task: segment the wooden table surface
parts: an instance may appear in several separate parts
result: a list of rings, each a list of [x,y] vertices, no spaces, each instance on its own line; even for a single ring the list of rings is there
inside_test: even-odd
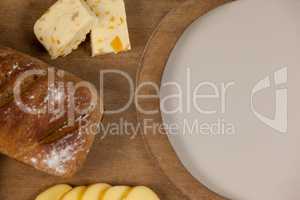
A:
[[[98,182],[106,182],[112,184],[147,185],[157,191],[161,199],[172,200],[186,199],[174,186],[157,166],[144,146],[144,141],[139,133],[134,139],[130,139],[130,135],[135,134],[131,129],[128,134],[121,135],[113,133],[109,135],[102,140],[98,136],[88,159],[83,168],[76,176],[70,179],[62,179],[44,174],[8,158],[0,155],[0,200],[32,200],[41,191],[54,184],[61,183],[69,183],[73,185],[88,184]],[[48,55],[37,42],[32,32],[32,28],[35,21],[55,0],[0,0],[0,44],[10,47],[37,57],[51,64],[67,71],[71,72],[80,77],[93,83],[99,88],[99,71],[106,69],[121,69],[128,73],[135,80],[136,73],[138,68],[142,53],[151,34],[160,21],[169,11],[184,0],[125,0],[127,8],[129,28],[133,49],[132,51],[124,54],[103,56],[91,59],[89,43],[85,42],[79,49],[65,58],[60,58],[56,60],[50,60]],[[116,76],[108,76],[104,82],[104,99],[105,109],[119,108],[128,100],[128,86],[126,81]],[[105,115],[103,125],[106,126],[112,123],[119,123],[120,118],[136,124],[136,113],[133,105],[127,111],[117,115]]]

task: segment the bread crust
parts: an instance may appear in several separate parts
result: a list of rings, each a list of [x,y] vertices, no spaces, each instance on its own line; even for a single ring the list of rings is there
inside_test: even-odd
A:
[[[55,119],[55,114],[48,112],[37,114],[28,113],[23,111],[16,102],[13,95],[13,90],[16,80],[22,73],[32,69],[39,69],[47,71],[50,66],[42,61],[9,48],[4,47],[0,47],[0,153],[4,154],[12,158],[29,165],[39,170],[55,176],[69,177],[75,174],[84,162],[95,138],[95,133],[90,130],[87,126],[96,123],[100,123],[102,117],[103,109],[102,101],[97,94],[97,103],[94,109],[84,114],[74,113],[75,123],[69,127],[68,123],[68,111],[70,107],[69,102],[68,94],[62,97],[59,101],[65,107],[65,112],[59,117]],[[49,90],[47,76],[41,76],[30,78],[25,80],[21,87],[21,98],[23,103],[35,108],[48,108]],[[74,94],[75,106],[84,108],[91,102],[92,96],[91,92],[85,88],[78,88]],[[64,83],[65,91],[67,91],[66,85],[70,82],[76,84],[83,81],[70,73],[64,72],[64,77],[59,77],[55,76],[55,86],[59,83]],[[79,122],[85,121],[85,127]]]

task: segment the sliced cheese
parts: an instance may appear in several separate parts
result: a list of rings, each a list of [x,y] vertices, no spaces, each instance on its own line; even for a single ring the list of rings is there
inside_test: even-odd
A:
[[[35,200],[59,200],[66,194],[73,189],[72,188],[72,187],[68,185],[64,184],[59,184],[61,185],[56,185],[48,189],[40,194],[39,194]]]
[[[125,51],[132,49],[131,48],[128,30],[125,5],[123,0],[86,0],[88,4],[97,16],[98,22],[93,26],[91,34],[92,50],[93,56],[101,55],[106,54],[113,53],[117,53]]]
[[[83,195],[87,188],[88,187],[83,186],[79,186],[74,188],[73,189],[64,195],[60,200],[81,200]]]
[[[54,5],[50,7],[48,11],[35,23],[34,30],[35,35],[48,51],[52,58],[54,59],[60,56],[66,56],[79,46],[80,43],[85,40],[86,36],[91,30],[96,21],[96,17],[85,1],[81,0],[58,0]]]
[[[133,188],[125,198],[122,199],[124,200],[160,200],[156,193],[149,188],[147,187],[142,186],[138,186],[138,187]]]
[[[111,187],[110,185],[103,183],[97,183],[99,184],[94,184],[88,187],[83,196],[81,200],[101,200],[106,191]]]
[[[102,199],[103,200],[122,200],[126,197],[129,192],[131,188],[127,186],[116,186],[109,188],[105,193]]]

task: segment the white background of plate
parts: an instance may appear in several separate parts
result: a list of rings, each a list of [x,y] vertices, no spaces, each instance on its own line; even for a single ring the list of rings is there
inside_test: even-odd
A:
[[[179,41],[168,62],[163,78],[163,84],[175,80],[183,89],[183,96],[188,97],[186,68],[189,67],[191,71],[191,87],[196,86],[199,82],[209,81],[218,84],[233,81],[234,85],[227,91],[226,102],[226,113],[220,113],[220,105],[217,100],[209,99],[198,102],[202,108],[219,110],[216,114],[201,114],[192,108],[190,114],[186,110],[172,114],[162,113],[165,124],[178,124],[179,128],[176,134],[169,135],[169,139],[182,162],[192,174],[196,178],[211,189],[229,198],[239,200],[300,200],[300,132],[299,128],[300,120],[300,88],[300,0],[241,0],[219,8],[198,20],[186,31]],[[251,110],[250,103],[251,91],[257,82],[270,75],[271,81],[274,72],[285,67],[288,69],[288,133],[281,133],[262,123]],[[196,120],[203,122],[215,122],[219,117],[233,124],[235,128],[235,134],[214,136],[198,134],[194,132],[190,135],[183,135],[184,127],[184,121],[189,122]],[[274,115],[275,97],[274,86],[255,95],[255,109],[270,118]],[[161,87],[161,99],[177,91],[175,87]],[[167,108],[174,108],[179,103],[176,99],[166,101]],[[193,103],[184,97],[183,104]],[[207,88],[200,93],[211,92],[211,89]]]

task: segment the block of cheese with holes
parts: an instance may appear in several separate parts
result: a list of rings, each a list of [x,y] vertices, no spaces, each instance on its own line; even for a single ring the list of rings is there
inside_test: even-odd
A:
[[[80,43],[85,40],[86,36],[91,30],[96,21],[96,17],[94,13],[86,3],[84,0],[59,0],[54,4],[53,4],[45,14],[39,19],[37,21],[34,26],[34,32],[39,41],[41,42],[48,51],[53,59],[54,59],[60,56],[66,56],[79,46]]]
[[[97,16],[98,22],[94,26],[91,33],[92,47],[93,56],[101,55],[111,53],[117,53],[125,51],[132,49],[131,48],[128,30],[125,5],[123,0],[87,0],[88,4]]]

